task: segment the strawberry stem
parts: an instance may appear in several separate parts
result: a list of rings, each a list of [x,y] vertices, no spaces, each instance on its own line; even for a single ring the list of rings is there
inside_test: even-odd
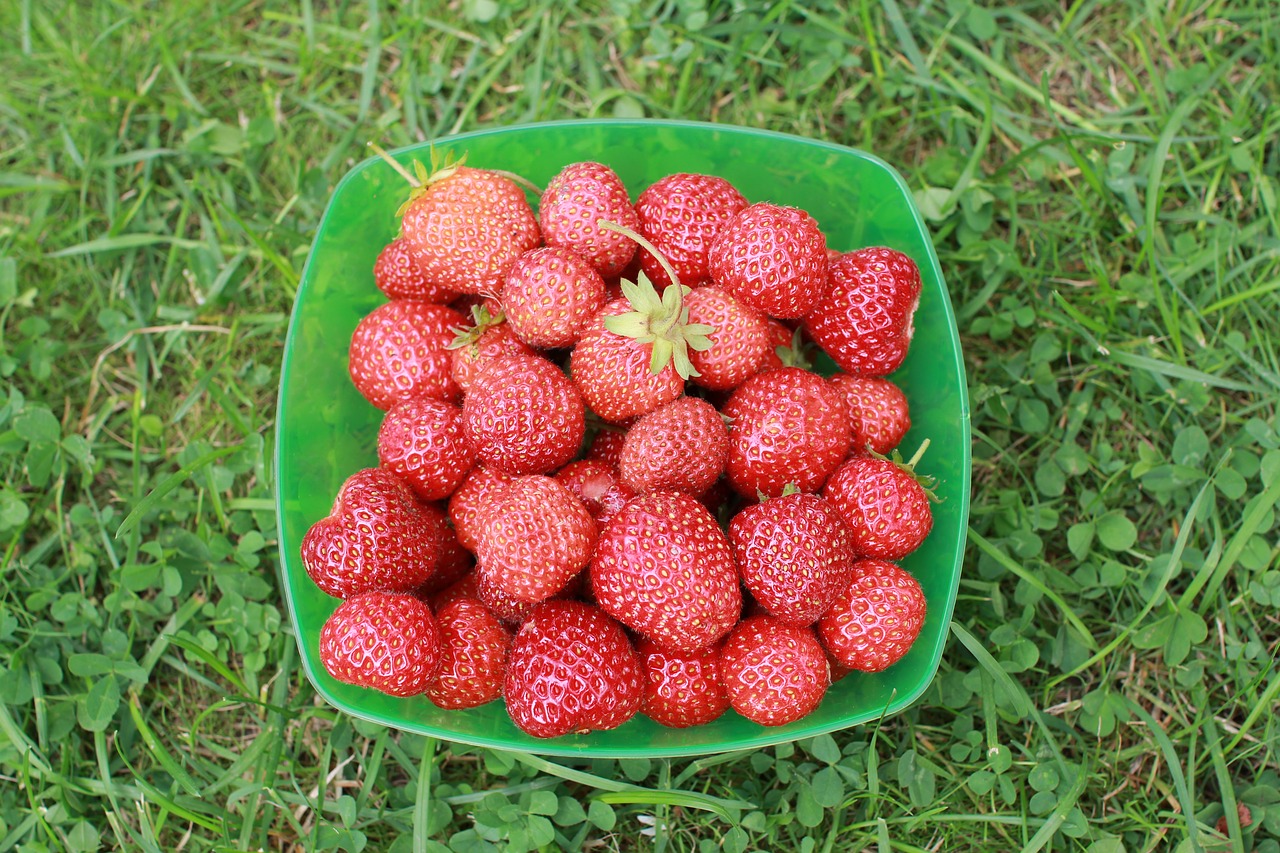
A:
[[[930,439],[926,438],[911,458],[906,464],[906,467],[913,470],[916,464],[921,458],[931,443]]]
[[[621,234],[631,239],[655,257],[674,285],[680,286],[680,281],[672,266],[662,253],[648,240],[633,230],[601,218],[597,223],[598,227]]]
[[[504,170],[500,170],[494,169],[489,171],[508,179],[540,198],[544,191],[531,181],[516,173]]]
[[[421,187],[422,183],[401,164],[397,161],[385,150],[373,141],[368,141],[367,146],[386,162],[412,186],[416,189]]]

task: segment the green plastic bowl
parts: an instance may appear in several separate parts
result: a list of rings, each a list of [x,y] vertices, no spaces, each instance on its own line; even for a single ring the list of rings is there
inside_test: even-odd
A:
[[[299,554],[307,528],[327,514],[342,482],[355,470],[377,464],[376,435],[383,416],[352,387],[347,368],[348,343],[359,320],[385,300],[372,281],[372,268],[381,248],[398,234],[394,212],[407,195],[406,182],[376,157],[357,165],[339,183],[321,222],[297,294],[283,358],[277,429],[277,503],[283,586],[305,671],[320,695],[339,710],[385,725],[462,743],[545,754],[599,757],[679,756],[749,749],[838,730],[900,711],[916,700],[932,681],[944,647],[959,581],[970,497],[970,415],[956,322],[931,239],[903,179],[879,158],[839,145],[753,129],[710,124],[641,120],[595,120],[548,123],[474,132],[436,141],[437,149],[467,154],[470,165],[516,172],[542,186],[568,163],[593,159],[612,166],[635,197],[645,186],[673,172],[701,172],[728,178],[748,199],[798,206],[813,214],[835,250],[884,245],[906,252],[919,263],[924,284],[910,354],[893,378],[907,394],[914,426],[901,446],[908,455],[926,436],[932,443],[919,469],[938,478],[934,529],[922,547],[902,563],[922,584],[930,608],[919,639],[904,659],[880,675],[852,674],[834,684],[817,710],[796,724],[767,728],[729,712],[713,724],[687,729],[665,729],[640,716],[613,731],[543,740],[529,737],[511,723],[500,701],[470,711],[444,711],[422,697],[399,699],[337,682],[326,673],[316,655],[320,628],[338,603],[309,581]],[[426,145],[394,152],[400,162],[429,159]]]

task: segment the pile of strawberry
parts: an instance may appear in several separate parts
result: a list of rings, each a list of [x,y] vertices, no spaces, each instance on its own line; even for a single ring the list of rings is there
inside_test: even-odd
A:
[[[835,675],[884,670],[906,654],[926,618],[922,587],[896,563],[917,548],[933,526],[927,486],[894,449],[910,425],[904,393],[888,378],[906,356],[922,283],[915,262],[891,248],[830,251],[816,221],[801,209],[747,201],[727,180],[709,175],[673,174],[648,187],[633,204],[619,176],[599,162],[569,164],[541,193],[535,213],[515,177],[433,157],[431,172],[419,164],[398,237],[380,253],[373,276],[388,300],[361,320],[350,342],[350,376],[362,395],[385,414],[376,444],[380,465],[351,473],[327,517],[311,526],[301,548],[307,573],[325,593],[343,599],[318,637],[321,662],[336,679],[399,696],[425,695],[442,709],[470,708],[501,698],[517,727],[538,738],[614,728],[641,712],[665,727],[707,724],[730,709],[769,727],[796,721],[818,706]],[[796,363],[808,341],[822,348],[841,369],[828,379]]]

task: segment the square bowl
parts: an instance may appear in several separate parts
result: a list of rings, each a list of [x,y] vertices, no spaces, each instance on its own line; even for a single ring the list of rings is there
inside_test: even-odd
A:
[[[906,657],[882,674],[850,674],[832,685],[820,706],[804,719],[782,727],[762,727],[730,711],[714,723],[689,729],[666,729],[639,715],[616,730],[544,740],[529,737],[513,725],[500,701],[469,711],[441,711],[425,697],[401,699],[337,682],[320,665],[316,648],[321,627],[338,603],[309,581],[299,550],[308,527],[327,514],[342,482],[359,468],[377,465],[376,438],[383,414],[363,399],[349,379],[347,357],[350,338],[360,319],[385,300],[373,283],[372,268],[381,249],[399,233],[394,212],[407,195],[406,183],[384,162],[374,158],[358,164],[338,184],[320,224],[296,296],[283,358],[277,425],[277,505],[283,586],[304,669],[320,695],[346,713],[397,728],[466,744],[552,755],[611,758],[681,756],[751,749],[841,729],[901,711],[923,694],[938,668],[956,596],[966,535],[970,488],[970,414],[956,322],[932,242],[907,186],[897,172],[878,158],[840,145],[742,127],[656,120],[586,120],[516,126],[459,135],[435,142],[440,152],[467,153],[469,165],[516,172],[542,187],[568,163],[594,159],[613,167],[634,197],[649,184],[673,172],[697,172],[724,176],[752,202],[767,201],[804,208],[819,222],[831,247],[843,251],[879,244],[905,252],[919,263],[923,287],[909,356],[892,378],[908,397],[913,425],[901,446],[909,452],[927,437],[932,442],[920,469],[938,479],[933,530],[921,548],[901,562],[921,583],[929,610],[920,636]],[[394,151],[398,161],[428,160],[427,145]],[[834,367],[825,359],[816,369],[830,373]]]

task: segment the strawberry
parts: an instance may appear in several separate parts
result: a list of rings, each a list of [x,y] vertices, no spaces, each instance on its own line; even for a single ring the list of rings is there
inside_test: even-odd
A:
[[[655,722],[665,727],[684,728],[709,723],[720,717],[730,706],[719,670],[720,648],[716,646],[697,654],[683,654],[664,650],[651,640],[641,639],[635,647],[645,676],[643,698],[640,711]]]
[[[805,492],[817,491],[849,451],[850,433],[841,397],[821,376],[800,368],[785,367],[755,374],[741,384],[722,408],[722,414],[729,419],[730,450],[727,465],[727,474],[731,485],[742,496],[752,500],[760,493],[770,497],[779,496],[786,485],[793,484]]]
[[[326,671],[338,681],[377,690],[398,697],[416,696],[425,693],[439,669],[441,653],[440,631],[427,604],[410,594],[370,591],[353,596],[339,605],[322,627],[319,639],[319,658]]]
[[[487,608],[505,624],[519,627],[542,601],[529,601],[511,596],[496,585],[491,576],[476,571],[474,594]],[[553,593],[548,599],[565,600],[580,598],[584,588],[583,580],[585,573],[578,573],[563,588]]]
[[[547,247],[533,250],[521,256],[508,274],[501,295],[501,302],[508,321],[517,336],[531,346],[545,349],[570,347],[577,341],[586,325],[605,304],[605,283],[591,263],[570,249]]]
[[[805,625],[813,623],[826,611],[847,582],[851,565],[855,559],[848,532],[834,507],[818,495],[786,492],[782,495],[743,509],[733,517],[729,527],[729,539],[745,585],[766,612],[788,624]]]
[[[411,299],[438,304],[447,304],[458,296],[455,291],[428,283],[424,275],[413,258],[403,237],[397,237],[381,251],[373,267],[376,286],[390,299]]]
[[[850,532],[853,548],[859,556],[890,560],[900,559],[918,548],[932,528],[933,523],[928,480],[923,484],[913,469],[927,445],[927,441],[909,463],[903,463],[897,453],[892,460],[881,456],[852,456],[831,475],[823,491],[824,496],[835,506]]]
[[[852,434],[852,451],[858,453],[887,454],[896,447],[910,428],[909,406],[903,391],[889,379],[837,373],[829,378],[829,382],[843,395]]]
[[[536,351],[516,335],[501,310],[490,310],[490,301],[494,309],[498,309],[497,303],[490,300],[471,306],[472,326],[455,329],[455,336],[448,346],[451,351],[450,375],[464,393],[469,391],[474,377],[488,361],[502,355],[513,354],[536,355]]]
[[[558,481],[548,476],[531,475],[518,477],[498,489],[485,505],[477,532],[477,571],[479,579],[516,599],[534,602],[544,600],[559,590],[588,563],[596,537],[596,525],[585,505]]]
[[[624,429],[609,429],[601,428],[593,436],[584,455],[586,460],[600,460],[609,465],[616,471],[626,433]],[[630,424],[624,424],[628,429]]]
[[[439,707],[452,710],[478,707],[500,697],[513,633],[477,599],[459,598],[436,610],[435,614],[441,637],[440,668],[426,691],[429,699]]]
[[[844,587],[816,626],[819,639],[833,658],[850,669],[865,672],[879,672],[894,664],[905,655],[918,636],[926,617],[927,603],[919,583],[908,573],[894,563],[876,559],[862,559],[853,564],[852,581]]]
[[[655,492],[637,497],[622,507],[601,531],[590,567],[591,588],[600,607],[625,625],[672,650],[691,654],[708,648],[727,633],[738,620],[742,604],[737,571],[727,539],[711,513],[693,497],[676,492]]]
[[[593,517],[599,522],[599,515],[606,505],[611,492],[619,492],[626,496],[622,503],[635,496],[634,491],[622,484],[616,468],[606,462],[596,459],[583,459],[568,464],[555,473],[554,478],[560,482],[576,497],[581,501]]]
[[[810,362],[806,357],[804,344],[800,332],[782,322],[771,318],[766,318],[766,335],[768,342],[765,354],[757,368],[757,372],[763,372],[770,369],[787,366],[792,367],[810,367]]]
[[[914,330],[913,319],[920,300],[921,282],[919,270],[914,261],[903,253],[883,247],[873,247],[846,254],[830,266],[828,291],[805,319],[805,328],[816,343],[847,373],[870,376],[884,376],[896,370],[905,359]]]
[[[759,615],[746,618],[730,634],[721,652],[721,671],[731,706],[743,717],[765,726],[777,726],[796,721],[813,711],[821,701],[830,683],[830,672],[825,652],[810,628],[789,625],[770,616]]]
[[[437,532],[439,545],[439,559],[437,568],[425,584],[418,588],[416,594],[425,600],[449,588],[473,573],[475,561],[472,552],[463,546],[459,540],[454,529],[449,523],[448,515],[437,503],[426,504]],[[433,612],[437,606],[432,603]]]
[[[493,495],[500,491],[501,487],[515,478],[495,468],[482,465],[475,466],[450,497],[448,504],[448,514],[459,542],[468,550],[474,552],[478,546],[479,532],[482,522],[488,511],[487,506]]]
[[[463,432],[461,409],[453,404],[431,399],[414,399],[398,403],[389,410],[383,420],[377,439],[377,452],[382,465],[407,482],[422,500],[440,500],[448,497],[462,481],[473,466],[474,460]]]
[[[411,592],[426,582],[437,568],[442,547],[440,537],[443,523],[436,508],[420,503],[402,480],[383,468],[365,468],[351,475],[341,487],[329,515],[313,524],[302,540],[301,556],[308,575],[324,593],[343,599],[371,590]]]
[[[641,417],[627,432],[619,460],[619,473],[622,481],[638,494],[661,490],[682,492],[694,496],[700,495],[714,483],[723,471],[728,450],[728,433],[723,420],[712,404],[699,398],[681,396]]]
[[[684,285],[696,288],[711,281],[707,256],[712,243],[726,223],[747,206],[747,201],[726,179],[708,175],[680,173],[666,176],[645,189],[636,200],[636,210],[639,220],[638,231],[655,245],[670,262]],[[646,250],[637,252],[642,270],[660,287],[672,283],[656,258]]]
[[[822,296],[826,288],[827,268],[826,241],[816,222],[805,212],[799,209],[762,202],[746,207],[726,223],[710,247],[708,258],[712,280],[742,302],[770,316],[781,319],[805,317]]]
[[[483,463],[513,475],[547,473],[566,463],[577,454],[585,434],[585,414],[582,397],[577,388],[555,364],[541,357],[514,354],[499,357],[487,363],[473,379],[471,388],[463,403],[463,425],[468,442]]]
[[[770,340],[765,318],[760,313],[740,302],[718,287],[708,285],[694,289],[685,298],[690,322],[710,326],[715,330],[707,335],[712,344],[708,349],[691,353],[689,358],[698,374],[692,380],[695,384],[714,390],[731,390],[756,371],[766,355]]]
[[[349,371],[354,385],[372,405],[385,411],[397,402],[422,396],[454,402],[460,398],[460,390],[450,375],[451,357],[447,349],[455,334],[452,329],[463,321],[462,315],[450,308],[414,300],[397,299],[381,305],[359,321],[351,340],[349,352]]]
[[[634,243],[622,235],[601,228],[598,222],[602,219],[635,230],[639,228],[639,221],[625,186],[613,169],[596,162],[581,162],[568,165],[547,184],[539,203],[539,217],[546,246],[573,250],[591,263],[604,278],[616,277],[630,262],[636,250]]]
[[[510,652],[503,689],[507,710],[514,723],[529,735],[542,738],[613,729],[630,719],[638,711],[643,691],[643,678],[638,658],[622,628],[598,608],[581,602],[549,601],[537,606],[516,634]]]

